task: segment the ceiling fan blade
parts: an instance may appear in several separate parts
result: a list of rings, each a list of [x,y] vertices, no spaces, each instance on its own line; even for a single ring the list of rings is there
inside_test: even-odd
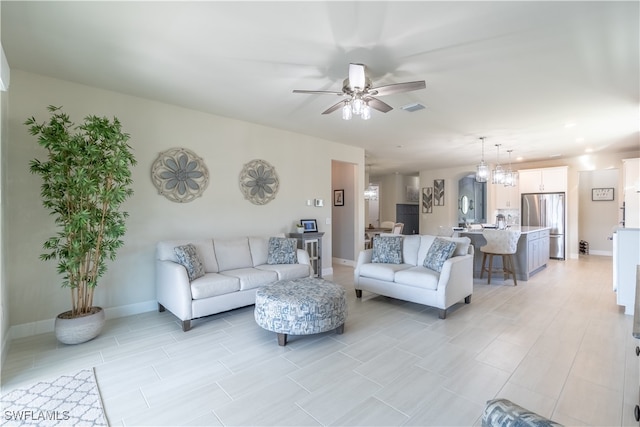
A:
[[[425,81],[412,81],[414,82],[409,82],[386,85],[380,86],[375,88],[371,88],[369,91],[370,94],[378,96],[383,96],[403,92],[425,89],[426,85]]]
[[[293,90],[293,93],[314,94],[320,94],[339,95],[341,96],[345,94],[342,92],[331,91],[311,90]]]
[[[367,102],[367,103],[370,107],[381,112],[386,113],[394,108],[384,102],[379,100],[379,99],[369,96],[362,99]]]
[[[344,101],[341,101],[333,105],[323,112],[322,113],[323,115],[332,113],[333,112],[339,109],[344,105]]]
[[[366,83],[365,67],[363,64],[349,63],[349,86],[352,91],[363,91],[365,87]]]

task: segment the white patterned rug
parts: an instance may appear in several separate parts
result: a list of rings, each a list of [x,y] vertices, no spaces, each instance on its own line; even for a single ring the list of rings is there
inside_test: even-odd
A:
[[[0,424],[4,426],[22,426],[27,425],[50,426],[108,426],[104,412],[93,369],[86,369],[74,374],[61,376],[51,381],[39,382],[27,388],[16,389],[1,397],[0,404],[2,410]]]

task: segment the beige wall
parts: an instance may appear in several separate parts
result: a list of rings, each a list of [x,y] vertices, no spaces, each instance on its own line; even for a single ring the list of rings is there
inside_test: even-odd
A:
[[[323,259],[331,260],[332,235],[331,226],[324,223],[331,215],[331,160],[338,160],[358,165],[358,170],[363,171],[364,153],[362,149],[120,94],[13,70],[9,97],[9,142],[6,153],[8,169],[4,173],[7,205],[4,212],[7,227],[4,239],[11,250],[6,252],[6,288],[11,306],[10,323],[14,328],[11,335],[26,335],[51,330],[54,316],[69,308],[69,291],[60,288],[54,261],[46,263],[38,259],[43,241],[55,232],[51,218],[41,205],[39,197],[40,179],[28,172],[28,161],[35,157],[43,158],[44,153],[22,123],[32,114],[40,122],[48,119],[46,108],[49,104],[62,106],[77,124],[87,114],[117,116],[131,137],[130,143],[138,161],[133,173],[135,195],[124,206],[130,214],[125,244],[101,281],[96,294],[95,303],[104,307],[111,317],[155,308],[154,267],[154,245],[158,240],[178,238],[225,237],[293,232],[293,223],[302,218],[317,218],[319,231],[325,231]],[[174,147],[187,147],[204,159],[210,175],[209,185],[202,197],[186,204],[173,203],[157,193],[150,178],[150,169],[159,152]],[[264,159],[274,166],[279,176],[280,188],[277,197],[267,205],[257,206],[245,200],[237,184],[242,165],[254,159]],[[323,198],[327,203],[321,208],[306,205],[307,199]],[[358,194],[364,190],[363,177],[358,177],[356,183]],[[358,216],[357,230],[364,228],[363,220]],[[362,212],[363,202],[358,201],[358,209]]]

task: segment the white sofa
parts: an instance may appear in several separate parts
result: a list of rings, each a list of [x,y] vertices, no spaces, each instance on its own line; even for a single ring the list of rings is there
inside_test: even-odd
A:
[[[427,235],[408,235],[402,237],[401,260],[400,264],[372,262],[373,248],[360,252],[354,274],[354,285],[357,297],[361,299],[363,290],[377,294],[439,308],[439,318],[446,319],[447,309],[462,300],[470,304],[473,288],[473,267],[474,249],[468,237],[455,238],[437,237],[457,243],[452,256],[444,261],[440,272],[424,267],[423,262],[437,236]]]
[[[191,320],[245,306],[255,304],[255,295],[258,288],[267,284],[280,280],[311,277],[312,271],[308,253],[301,249],[295,249],[297,264],[268,264],[269,237],[241,237],[230,239],[210,239],[161,241],[156,244],[156,288],[159,311],[169,310],[182,321],[182,329],[186,332],[191,328]],[[204,275],[191,281],[185,267],[179,263],[174,248],[192,243],[195,247],[204,268]]]

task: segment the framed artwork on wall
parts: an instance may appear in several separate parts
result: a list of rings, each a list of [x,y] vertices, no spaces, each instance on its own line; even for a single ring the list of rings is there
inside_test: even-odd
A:
[[[433,188],[431,187],[425,187],[423,188],[422,189],[422,213],[432,213],[433,199]]]
[[[433,196],[433,204],[436,206],[444,206],[444,199],[445,191],[444,193],[445,183],[445,179],[434,179]]]
[[[338,190],[334,190],[334,206],[344,206],[344,189],[340,189]]]
[[[614,188],[592,188],[592,201],[613,201],[614,199]]]

